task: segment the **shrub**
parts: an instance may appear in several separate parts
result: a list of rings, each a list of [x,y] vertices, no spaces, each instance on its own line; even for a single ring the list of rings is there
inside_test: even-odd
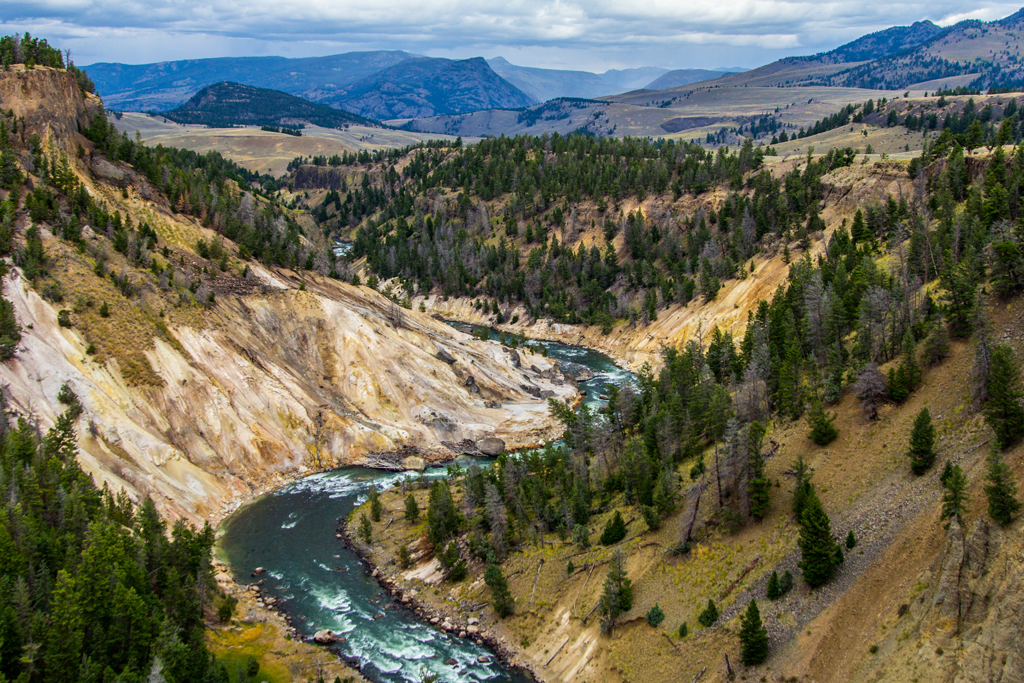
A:
[[[615,544],[624,539],[627,533],[626,526],[618,510],[611,519],[606,523],[600,539],[601,544],[606,546]]]
[[[72,323],[70,317],[70,311],[66,309],[63,309],[58,312],[57,320],[60,327],[71,327]]]
[[[411,559],[406,543],[399,547],[398,556],[398,560],[399,566],[403,569],[408,569],[411,565]]]
[[[677,636],[681,639],[687,637],[688,633],[688,626],[686,622],[684,622],[677,628]]]
[[[228,595],[221,603],[218,609],[218,618],[221,623],[229,623],[232,617],[238,602],[237,598]]]
[[[664,620],[665,616],[663,611],[657,603],[646,613],[646,619],[651,626],[657,628]]]
[[[836,439],[838,435],[838,431],[833,424],[837,416],[837,413],[827,413],[821,403],[816,403],[810,410],[806,419],[807,423],[811,430],[808,436],[815,443],[820,446],[824,446],[830,443]]]
[[[108,302],[104,302],[99,309],[99,313],[101,317],[105,318],[109,317],[110,313]]]
[[[411,523],[415,523],[418,519],[419,515],[419,508],[414,495],[410,493],[407,497],[405,503],[405,520]]]
[[[650,530],[654,531],[660,528],[661,524],[661,519],[656,509],[652,506],[643,505],[641,509],[645,522]]]
[[[709,599],[706,607],[698,617],[698,622],[706,628],[711,627],[717,620],[719,616],[718,610],[712,599]]]
[[[511,615],[514,611],[514,605],[515,601],[508,587],[507,581],[503,575],[499,567],[495,564],[490,564],[486,570],[484,579],[487,586],[491,588],[492,592],[492,604],[500,618],[504,618]]]

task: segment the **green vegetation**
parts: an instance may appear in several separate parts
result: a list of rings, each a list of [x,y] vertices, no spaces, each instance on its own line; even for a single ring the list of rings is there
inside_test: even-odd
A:
[[[967,488],[968,482],[960,466],[947,463],[948,475],[944,472],[942,482],[945,490],[943,495],[941,519],[946,520],[956,519],[959,524],[963,525],[963,516],[966,512],[969,499]],[[950,525],[947,521],[946,528]]]
[[[936,457],[935,446],[935,429],[931,421],[930,414],[927,408],[923,408],[916,418],[910,438],[910,447],[907,454],[911,459],[911,468],[915,475],[922,475],[931,467]]]
[[[999,447],[1004,449],[1014,445],[1024,438],[1024,408],[1021,404],[1024,394],[1021,389],[1020,374],[1012,349],[1008,345],[999,344],[992,351],[987,377],[987,400],[984,408],[986,421],[993,430]]]
[[[741,617],[739,638],[741,645],[741,658],[745,666],[752,666],[764,662],[767,658],[769,650],[769,644],[767,632],[762,623],[756,600],[751,600],[745,613]]]
[[[698,621],[704,628],[709,628],[718,620],[719,612],[713,600],[709,598],[707,605],[698,617]]]
[[[209,655],[204,644],[204,609],[212,609],[215,591],[210,560],[213,532],[208,525],[200,531],[178,521],[169,535],[150,498],[135,506],[125,494],[98,488],[78,466],[75,421],[83,408],[66,385],[60,393],[66,408],[49,431],[41,435],[24,418],[9,426],[4,405],[0,422],[0,477],[8,494],[0,515],[0,651],[0,679],[34,681],[142,680],[159,658],[166,681],[220,682],[226,673]]]
[[[419,517],[420,511],[415,496],[410,493],[405,500],[405,520],[411,523],[416,523]]]
[[[814,443],[820,446],[824,446],[834,441],[838,434],[838,429],[833,424],[836,418],[836,413],[828,413],[821,403],[817,403],[809,410],[807,418],[807,423],[811,430],[808,436]]]
[[[793,577],[790,571],[786,570],[780,579],[778,572],[774,570],[768,581],[766,595],[769,600],[776,600],[782,597],[792,589],[793,585]]]
[[[490,564],[487,568],[484,579],[487,586],[491,588],[492,592],[492,604],[500,618],[504,618],[514,613],[514,599],[508,587],[507,581],[503,575],[498,565],[494,564]]]
[[[813,489],[805,503],[801,521],[802,526],[798,543],[801,551],[802,558],[798,565],[803,573],[804,580],[812,589],[821,586],[832,578],[836,569],[843,561],[842,549],[832,538],[830,521]]]
[[[993,443],[988,460],[988,471],[986,479],[990,482],[984,488],[988,501],[988,512],[990,517],[999,524],[1006,525],[1010,523],[1013,517],[1022,508],[1021,504],[1016,498],[1016,485],[1013,479],[1013,474],[1009,467],[1002,459],[999,446]]]
[[[664,620],[665,616],[663,611],[657,603],[646,613],[646,618],[650,626],[657,628]]]
[[[612,557],[604,585],[604,590],[600,600],[599,611],[603,617],[601,626],[603,632],[610,633],[618,617],[632,608],[632,589],[631,582],[626,575],[625,558],[620,549],[616,549]]]
[[[612,518],[610,518],[606,524],[602,533],[600,541],[602,545],[614,545],[625,538],[627,531],[625,524],[618,510],[616,510]]]
[[[4,70],[9,70],[13,64],[23,64],[30,69],[36,66],[43,66],[58,69],[67,69],[75,78],[82,92],[95,93],[95,86],[84,71],[77,68],[70,59],[70,51],[67,52],[67,60],[65,66],[65,58],[60,49],[50,46],[45,39],[34,38],[27,32],[23,35],[0,36],[0,61]]]
[[[160,114],[164,117],[179,123],[204,125],[217,128],[244,125],[253,125],[293,135],[301,135],[301,130],[293,126],[283,125],[285,121],[303,120],[315,125],[327,128],[345,128],[352,124],[380,126],[375,122],[347,111],[316,103],[280,91],[229,82],[222,82],[204,87],[178,108]]]

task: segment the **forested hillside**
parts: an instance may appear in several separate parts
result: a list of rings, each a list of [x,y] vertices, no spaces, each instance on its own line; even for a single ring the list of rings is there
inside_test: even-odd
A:
[[[185,124],[197,124],[215,127],[227,127],[241,125],[276,126],[286,125],[301,126],[307,123],[328,128],[341,128],[351,124],[374,125],[373,121],[349,112],[318,104],[277,91],[229,82],[221,82],[202,89],[181,106],[163,114],[166,119]]]
[[[383,158],[386,199],[357,232],[356,255],[374,275],[399,278],[412,294],[440,286],[452,297],[474,298],[506,325],[505,307],[523,301],[531,315],[645,328],[690,280],[705,303],[716,296],[703,283],[741,276],[750,259],[789,259],[787,281],[750,310],[742,337],[715,326],[664,350],[657,366],[641,369],[638,385],[609,392],[598,416],[552,400],[550,409],[566,426],[565,442],[484,468],[454,469],[447,481],[388,493],[384,509],[406,511],[406,525],[375,524],[372,501],[350,520],[378,567],[422,565],[432,555],[442,598],[426,600],[443,611],[445,594],[492,603],[486,626],[520,644],[522,653],[548,678],[601,672],[619,680],[670,680],[708,673],[716,679],[806,670],[802,631],[843,633],[827,609],[860,615],[865,595],[853,588],[912,529],[950,529],[950,548],[971,519],[976,539],[1017,521],[1020,442],[1024,436],[1019,336],[1000,308],[1018,311],[1024,266],[1019,230],[1024,152],[997,147],[983,160],[968,157],[953,130],[916,161],[904,195],[854,204],[851,220],[826,227],[821,217],[839,177],[859,165],[853,150],[802,159],[795,169],[773,175],[753,151],[710,154],[687,147],[580,137],[486,141],[469,150],[411,150],[401,178]],[[628,216],[610,226],[604,248],[580,248],[581,238],[605,238],[568,218],[593,209],[655,196],[674,201],[680,218]],[[950,554],[928,541],[935,554],[920,557],[895,580],[925,590],[919,570],[948,587]],[[943,635],[936,657],[964,635],[924,609],[905,625],[925,644],[937,628]],[[968,619],[998,634],[1011,627],[1001,616],[1013,600],[1001,586],[998,601]],[[965,646],[966,680],[985,680],[985,647]],[[652,306],[629,320],[608,293],[624,291]],[[877,459],[852,448],[879,449],[874,436],[894,450]],[[409,574],[388,570],[403,591],[415,588]],[[925,680],[937,680],[950,662],[936,660]],[[602,185],[602,171],[610,165],[621,184]],[[959,605],[975,599],[977,569]],[[886,645],[895,672],[899,632]],[[879,626],[858,622],[857,639]],[[582,642],[580,650],[562,650],[564,642]],[[856,466],[865,480],[843,474]],[[813,259],[805,250],[823,240]],[[809,666],[826,672],[838,662]]]

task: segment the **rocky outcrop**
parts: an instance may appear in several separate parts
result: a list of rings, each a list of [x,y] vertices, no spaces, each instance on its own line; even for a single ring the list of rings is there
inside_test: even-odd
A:
[[[276,289],[261,293],[220,298],[200,328],[181,324],[169,329],[171,339],[156,339],[145,355],[163,385],[129,386],[115,358],[98,364],[85,353],[87,342],[74,328],[60,328],[56,310],[13,271],[4,288],[25,331],[16,358],[0,366],[0,381],[8,386],[14,410],[39,417],[45,427],[56,418],[56,395],[65,382],[80,396],[85,409],[80,424],[81,465],[100,483],[127,490],[134,500],[150,495],[169,518],[216,519],[250,496],[312,470],[360,462],[365,453],[398,451],[411,444],[426,461],[453,457],[444,443],[495,436],[517,447],[556,437],[560,429],[548,415],[544,401],[520,388],[526,374],[512,367],[499,343],[479,341],[419,312],[408,312],[400,329],[387,319],[388,301],[374,291],[328,280],[309,279],[309,291]],[[469,392],[453,366],[433,356],[440,344],[456,352],[466,367],[472,367],[476,393]],[[529,383],[569,400],[575,389],[533,377]],[[315,458],[314,420],[321,415],[320,454]],[[538,355],[530,360],[549,373],[554,366]],[[268,272],[261,275],[269,284],[286,280]]]
[[[498,457],[505,449],[506,444],[503,440],[498,438],[488,437],[477,441],[476,445],[480,452],[484,455],[492,457]]]

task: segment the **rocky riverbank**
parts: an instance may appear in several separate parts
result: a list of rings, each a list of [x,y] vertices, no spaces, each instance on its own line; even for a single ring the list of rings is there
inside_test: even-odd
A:
[[[409,610],[422,620],[441,631],[463,639],[473,640],[478,646],[486,647],[496,659],[512,669],[538,680],[535,673],[506,638],[494,633],[483,622],[481,616],[468,616],[455,609],[440,605],[427,604],[419,591],[405,584],[387,568],[394,565],[378,566],[370,548],[353,537],[348,527],[349,520],[341,519],[336,530],[336,538],[360,557],[370,574],[385,591],[395,599],[396,608]],[[487,664],[491,660],[486,654],[478,657],[478,663]],[[445,663],[453,666],[457,663],[452,659]]]

